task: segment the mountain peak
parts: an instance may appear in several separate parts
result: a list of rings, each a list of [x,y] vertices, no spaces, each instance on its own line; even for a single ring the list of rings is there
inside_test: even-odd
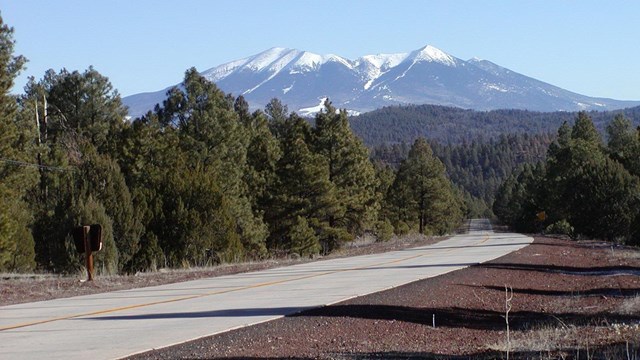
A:
[[[432,62],[436,62],[441,63],[445,65],[452,66],[456,66],[456,62],[455,58],[441,50],[437,48],[430,45],[427,45],[422,48],[415,51],[411,54],[411,56],[415,62],[423,61]]]

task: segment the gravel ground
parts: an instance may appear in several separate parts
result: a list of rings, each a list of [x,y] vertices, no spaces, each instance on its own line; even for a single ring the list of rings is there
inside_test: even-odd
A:
[[[614,359],[640,359],[640,251],[596,242],[579,242],[550,238],[536,238],[532,245],[494,261],[400,287],[261,324],[232,331],[175,346],[136,355],[130,359],[375,359],[506,358],[508,350],[511,358],[553,359],[557,358]],[[513,296],[510,301],[508,342],[505,315],[507,304],[505,286]]]

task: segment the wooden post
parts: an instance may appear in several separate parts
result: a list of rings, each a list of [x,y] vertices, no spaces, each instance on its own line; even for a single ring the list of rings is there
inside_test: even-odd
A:
[[[85,253],[85,262],[87,270],[87,274],[88,276],[87,281],[93,281],[94,273],[92,252],[91,248],[91,244],[89,240],[89,236],[90,226],[83,226],[83,234]]]

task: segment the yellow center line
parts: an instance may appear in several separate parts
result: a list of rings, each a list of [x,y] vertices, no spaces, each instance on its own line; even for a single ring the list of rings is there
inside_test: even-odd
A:
[[[75,314],[23,323],[14,324],[0,327],[0,331],[10,330],[59,321],[91,316],[102,315],[115,312],[157,305],[189,300],[241,291],[291,282],[334,274],[342,272],[362,270],[370,268],[398,263],[429,255],[430,254],[421,254],[409,256],[404,258],[351,268],[334,270],[291,278],[255,284],[224,290],[220,290],[208,292],[201,294],[184,296],[175,298],[157,301],[112,308],[90,312]],[[477,244],[482,244],[489,240],[489,235],[486,235],[484,239]],[[446,249],[445,252],[449,252],[455,249]]]
[[[485,234],[485,238],[480,242],[479,241],[479,245],[486,243],[490,238],[490,233],[486,233],[488,234]]]

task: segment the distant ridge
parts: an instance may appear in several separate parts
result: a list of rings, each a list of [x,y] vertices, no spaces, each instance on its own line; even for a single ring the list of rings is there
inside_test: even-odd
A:
[[[354,60],[331,54],[321,55],[299,50],[276,47],[246,58],[233,61],[205,70],[201,74],[219,86],[222,90],[235,96],[243,95],[253,109],[262,108],[273,98],[278,98],[292,110],[304,115],[312,113],[323,98],[330,98],[335,107],[348,109],[354,114],[369,111],[391,105],[414,104],[434,104],[478,110],[509,109],[524,109],[538,111],[614,110],[640,105],[640,101],[624,101],[591,97],[571,92],[512,71],[486,60],[472,59],[464,61],[432,46],[428,45],[408,53],[366,55]],[[167,88],[161,91],[131,95],[123,99],[132,116],[139,116],[164,99]]]
[[[577,117],[577,112],[541,112],[526,110],[508,109],[480,111],[435,105],[402,105],[381,108],[350,119],[351,128],[369,148],[374,148],[381,145],[410,144],[418,138],[423,137],[442,144],[478,141],[499,137],[505,134],[555,134],[563,122],[573,123]],[[588,112],[599,132],[605,137],[607,125],[619,114],[630,120],[634,127],[640,125],[640,106],[631,108],[609,111],[594,111]]]

